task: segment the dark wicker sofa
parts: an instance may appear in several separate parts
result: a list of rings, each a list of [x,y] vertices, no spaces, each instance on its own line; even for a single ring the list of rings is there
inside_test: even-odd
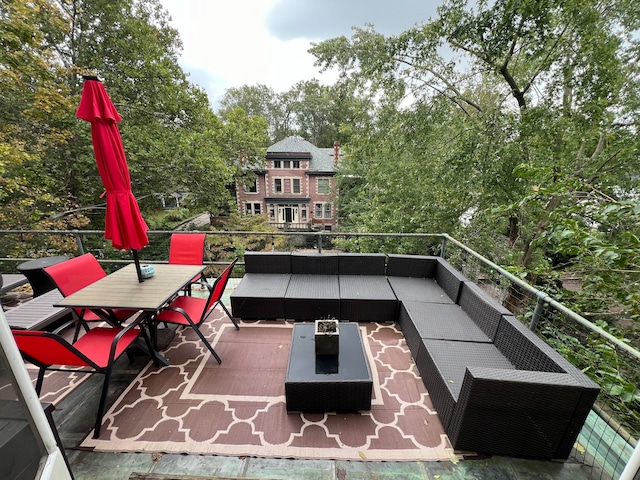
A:
[[[567,458],[600,388],[528,329],[506,309],[440,257],[399,255],[361,254],[247,253],[245,257],[246,274],[231,296],[233,315],[240,318],[309,320],[331,317],[352,321],[398,322],[439,417],[454,449],[515,456],[563,459]]]
[[[231,296],[233,316],[248,319],[267,319],[286,318],[300,321],[324,318],[337,318],[341,320],[378,322],[395,321],[398,301],[385,276],[386,256],[382,254],[343,254],[269,253],[245,252],[245,276]]]

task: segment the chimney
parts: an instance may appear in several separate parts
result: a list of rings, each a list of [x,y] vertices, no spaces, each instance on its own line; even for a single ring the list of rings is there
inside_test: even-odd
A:
[[[338,167],[340,155],[340,143],[337,141],[335,141],[334,144],[334,166],[337,167]]]

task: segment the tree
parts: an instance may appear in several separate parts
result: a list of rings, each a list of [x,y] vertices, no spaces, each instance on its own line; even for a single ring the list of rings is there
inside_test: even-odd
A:
[[[155,208],[155,195],[180,191],[191,191],[191,206],[215,211],[233,200],[226,185],[233,184],[238,156],[263,144],[264,136],[249,119],[245,130],[257,136],[244,135],[241,151],[231,153],[228,145],[221,144],[227,124],[213,113],[204,90],[189,83],[177,60],[181,45],[177,31],[169,26],[167,14],[158,0],[85,1],[81,0],[39,0],[35,2],[6,1],[0,19],[0,39],[5,47],[0,54],[2,83],[0,150],[4,153],[0,165],[2,188],[0,196],[9,206],[0,213],[0,223],[5,226],[77,227],[86,224],[88,207],[103,202],[100,198],[103,188],[96,168],[88,124],[74,118],[82,86],[81,74],[89,73],[100,76],[124,120],[119,124],[130,169],[134,194],[140,198],[142,208]],[[54,222],[50,215],[80,207],[77,215],[64,216]],[[239,118],[233,128],[244,131]],[[93,227],[102,228],[100,217]]]
[[[30,226],[42,218],[43,213],[65,205],[66,197],[58,193],[58,180],[56,172],[46,167],[45,159],[63,154],[69,143],[71,136],[68,129],[72,104],[69,100],[69,89],[59,78],[65,74],[55,52],[51,47],[51,39],[59,38],[64,30],[64,24],[56,11],[48,12],[49,2],[41,0],[28,3],[10,0],[3,2],[0,18],[0,114],[0,197],[3,207],[0,211],[0,225],[12,228]]]
[[[379,157],[380,170],[392,179],[395,169],[406,170],[389,148],[420,158],[413,164],[444,165],[432,179],[422,178],[430,195],[425,200],[415,191],[410,200],[389,198],[386,212],[407,212],[411,202],[419,209],[433,207],[424,203],[436,201],[450,222],[464,209],[468,214],[451,230],[499,261],[519,266],[534,283],[554,265],[549,252],[561,246],[557,232],[580,231],[583,235],[566,235],[564,241],[592,238],[596,226],[612,245],[629,245],[616,227],[603,232],[603,213],[612,208],[626,217],[613,222],[634,231],[638,228],[633,208],[618,208],[636,181],[627,174],[638,169],[637,107],[639,6],[626,0],[603,3],[598,1],[534,2],[448,0],[438,9],[438,18],[392,37],[385,37],[371,28],[357,29],[352,38],[341,37],[314,45],[311,50],[321,68],[338,67],[344,76],[375,93],[381,109],[396,109],[398,122],[440,121],[441,135],[429,135],[427,126],[416,127],[416,135],[396,135],[407,126],[388,131],[395,139],[377,138],[371,146],[363,145],[372,138],[352,138],[348,167]],[[579,257],[580,269],[587,272],[596,267],[586,255]],[[443,101],[459,113],[443,112]],[[589,245],[581,245],[591,252],[591,259],[596,257]],[[463,197],[458,181],[468,193]],[[449,195],[432,196],[438,190]],[[416,115],[430,111],[439,115]],[[384,174],[374,178],[382,183]],[[571,220],[574,230],[566,229]],[[618,255],[629,248],[618,248]]]

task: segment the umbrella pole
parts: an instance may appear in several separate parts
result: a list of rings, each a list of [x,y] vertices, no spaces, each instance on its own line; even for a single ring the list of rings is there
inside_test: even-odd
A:
[[[138,253],[136,249],[132,249],[132,252],[136,269],[139,282],[140,283],[144,282],[142,275],[139,258],[138,257]]]

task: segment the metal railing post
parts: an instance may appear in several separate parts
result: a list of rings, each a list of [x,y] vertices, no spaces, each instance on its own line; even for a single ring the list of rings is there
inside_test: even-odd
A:
[[[81,235],[78,230],[74,230],[74,234],[76,242],[77,247],[80,255],[82,255],[85,253],[82,241],[82,239]]]
[[[317,239],[318,253],[322,253],[323,242],[322,235],[322,231],[320,231],[317,236]]]
[[[544,309],[545,301],[547,295],[542,292],[538,291],[536,294],[537,298],[537,302],[532,316],[529,328],[532,331],[536,332],[538,322],[542,315]]]
[[[445,235],[442,236],[441,248],[440,257],[445,258],[446,258],[447,236]]]

